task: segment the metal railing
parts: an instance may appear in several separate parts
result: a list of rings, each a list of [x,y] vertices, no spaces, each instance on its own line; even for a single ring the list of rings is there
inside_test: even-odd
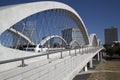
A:
[[[4,60],[4,61],[0,61],[0,64],[11,63],[11,62],[21,61],[21,65],[19,67],[24,67],[27,66],[27,64],[25,64],[25,62],[24,62],[27,59],[43,56],[47,55],[47,59],[49,59],[49,55],[58,53],[58,52],[60,52],[60,58],[63,58],[63,53],[64,51],[69,51],[69,55],[71,56],[71,52],[72,50],[75,50],[75,53],[74,54],[76,56],[77,55],[77,51],[76,50],[78,50],[78,49],[66,49],[66,50],[60,50],[60,51],[56,51],[56,52],[48,52],[43,54],[38,54],[38,55],[32,55],[33,56],[21,57],[21,58],[14,58],[14,59]],[[88,54],[88,52],[91,52],[91,51],[94,52],[102,47],[92,47],[91,49],[90,47],[86,47],[86,48],[79,48],[79,54],[83,54],[85,53]],[[80,49],[82,50],[80,51]],[[89,48],[89,49],[88,49]]]

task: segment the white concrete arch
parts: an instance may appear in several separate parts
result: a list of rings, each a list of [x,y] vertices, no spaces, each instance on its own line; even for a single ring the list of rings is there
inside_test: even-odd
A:
[[[90,35],[89,39],[90,43],[89,46],[98,46],[98,40],[96,34],[94,34],[94,33]]]
[[[85,41],[87,45],[88,43],[89,45],[89,42],[87,30],[82,20],[76,11],[69,6],[63,3],[51,1],[42,1],[40,2],[35,2],[31,3],[19,4],[5,7],[1,7],[0,10],[0,29],[1,27],[0,32],[0,34],[6,30],[7,29],[8,29],[15,24],[25,18],[29,16],[37,13],[40,12],[47,10],[54,9],[59,9],[64,10],[67,14],[73,18],[78,25],[78,26],[82,33]]]
[[[98,45],[99,46],[102,44],[100,40],[101,39],[97,39]]]
[[[49,36],[42,40],[38,45],[43,45],[49,40],[53,38],[59,38],[64,41],[67,46],[67,42],[60,36],[56,35],[51,35],[53,36]]]
[[[82,46],[79,44],[80,43],[75,40],[74,40],[72,41],[71,41],[69,45],[72,47],[75,43],[80,47]]]
[[[27,41],[32,45],[34,45],[34,44],[30,39],[20,32],[12,28],[11,28],[7,30],[14,33],[19,36],[20,36]]]

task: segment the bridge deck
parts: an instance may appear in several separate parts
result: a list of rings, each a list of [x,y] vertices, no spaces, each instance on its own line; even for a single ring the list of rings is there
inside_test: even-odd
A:
[[[45,58],[35,62],[31,63],[24,67],[18,67],[5,71],[0,72],[0,76],[1,80],[7,79],[8,80],[35,80],[33,79],[42,80],[49,80],[47,79],[56,80],[67,80],[72,79],[86,64],[102,49],[97,49],[99,50],[89,53],[83,54],[79,54],[78,50],[76,57],[75,54],[69,55],[65,55],[61,58],[60,59],[60,54],[54,55],[55,56],[51,55],[50,58],[50,59]],[[67,51],[66,53],[68,53]],[[56,59],[53,59],[54,58]]]

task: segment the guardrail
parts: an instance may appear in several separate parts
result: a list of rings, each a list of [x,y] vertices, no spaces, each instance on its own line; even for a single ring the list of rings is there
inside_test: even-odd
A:
[[[49,55],[58,53],[59,51],[60,53],[60,58],[63,58],[63,52],[65,51],[69,51],[69,55],[71,55],[71,50],[75,50],[75,57],[77,54],[76,50],[78,50],[78,49],[68,49],[66,50],[62,50],[54,52],[49,52],[42,54],[35,55],[26,57],[17,58],[8,60],[0,61],[0,64],[11,63],[12,62],[21,61],[21,65],[18,67],[24,67],[28,65],[26,64],[25,64],[24,60],[37,57],[43,56],[47,55],[47,59],[49,59]],[[102,47],[86,47],[84,48],[79,48],[79,52],[79,54],[83,54],[86,53],[86,54],[90,52],[93,52],[101,48]],[[80,50],[81,49],[81,52]]]

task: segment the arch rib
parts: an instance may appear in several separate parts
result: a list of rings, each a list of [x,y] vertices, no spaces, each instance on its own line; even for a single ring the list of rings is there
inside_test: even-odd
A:
[[[70,42],[70,46],[72,46],[75,42],[77,44],[80,49],[81,45],[79,44],[80,43],[75,40],[74,40]]]
[[[50,36],[42,40],[39,44],[39,45],[43,45],[49,40],[53,38],[58,38],[62,39],[65,43],[67,46],[67,43],[62,37],[57,35],[52,35],[54,36]]]
[[[91,34],[89,38],[90,42],[89,46],[90,45],[91,46],[95,46],[94,43],[95,43],[97,47],[99,44],[98,45],[98,40],[96,34],[92,33],[94,34]],[[95,41],[94,42],[94,40],[95,40]]]
[[[27,41],[32,45],[34,45],[34,43],[27,37],[23,34],[16,30],[12,28],[8,29],[8,31],[12,32],[19,36],[20,36]]]
[[[65,10],[66,13],[73,18],[78,25],[78,26],[82,33],[86,44],[89,44],[89,42],[87,30],[82,20],[75,10],[70,7],[67,5],[63,3],[51,1],[43,1],[41,2],[37,2],[22,4],[9,6],[0,8],[0,22],[1,20],[0,25],[1,29],[0,30],[0,34],[7,29],[8,29],[15,24],[25,18],[32,15],[37,13],[40,12],[47,10],[54,9],[60,9]],[[17,15],[16,13],[17,11]]]

